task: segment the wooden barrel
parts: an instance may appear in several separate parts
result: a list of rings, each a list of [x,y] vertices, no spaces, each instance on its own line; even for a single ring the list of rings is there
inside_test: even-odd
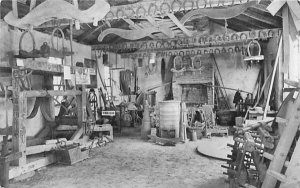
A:
[[[174,130],[175,132],[175,138],[179,138],[180,117],[180,101],[163,101],[159,103],[160,113],[160,128],[161,132],[165,130],[168,131]]]

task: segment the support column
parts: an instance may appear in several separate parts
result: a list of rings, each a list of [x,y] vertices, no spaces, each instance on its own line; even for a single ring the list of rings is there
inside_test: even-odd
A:
[[[16,77],[17,69],[13,69],[12,72],[13,80],[12,78],[13,94],[13,128],[12,126],[13,132],[12,140],[13,148],[13,153],[21,152],[22,154],[21,158],[18,159],[14,161],[12,161],[12,165],[21,166],[25,165],[26,163],[26,152],[25,154],[26,146],[26,135],[25,122],[27,114],[27,98],[25,97],[23,92],[20,92],[20,88],[18,84],[18,81]]]

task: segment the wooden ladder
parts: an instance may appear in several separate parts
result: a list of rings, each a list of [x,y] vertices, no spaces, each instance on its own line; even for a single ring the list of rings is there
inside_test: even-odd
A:
[[[261,187],[264,188],[272,188],[276,186],[277,181],[281,182],[280,188],[288,188],[286,187],[293,188],[299,186],[300,179],[299,175],[300,167],[299,162],[300,164],[300,144],[298,140],[292,156],[290,161],[287,161],[287,157],[291,149],[291,147],[298,131],[299,131],[299,124],[300,102],[300,97],[299,93],[295,98],[295,94],[288,96],[290,99],[290,104],[287,110],[289,114],[289,120],[287,120],[280,118],[277,121],[279,127],[283,127],[283,130],[280,136],[280,138],[276,148],[274,154],[264,153],[263,156],[271,161],[266,174],[265,178]],[[284,165],[287,167],[286,173],[284,174],[281,173]]]

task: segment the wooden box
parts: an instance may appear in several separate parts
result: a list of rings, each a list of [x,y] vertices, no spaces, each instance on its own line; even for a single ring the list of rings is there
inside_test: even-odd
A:
[[[71,165],[72,165],[83,160],[87,159],[89,156],[89,152],[88,150],[82,151],[81,150],[77,145],[70,145],[72,146],[67,146],[56,151],[56,155],[58,163],[62,164]]]

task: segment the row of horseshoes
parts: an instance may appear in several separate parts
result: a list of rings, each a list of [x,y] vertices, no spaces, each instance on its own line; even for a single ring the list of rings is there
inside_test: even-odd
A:
[[[173,0],[175,1],[169,2],[165,1],[158,5],[155,3],[151,3],[147,8],[143,7],[145,6],[139,5],[136,7],[131,6],[126,6],[126,9],[122,7],[113,12],[113,11],[108,12],[105,17],[105,20],[111,20],[115,18],[142,18],[148,15],[150,16],[157,15],[164,15],[171,12],[185,11],[193,9],[203,8],[217,6],[217,7],[221,6],[225,6],[225,1],[223,0],[219,0],[215,1],[211,0],[185,0],[181,1],[177,0]],[[238,4],[242,3],[244,1],[240,0],[232,0],[231,5]],[[226,5],[230,5],[227,1]]]
[[[265,29],[263,30],[257,30],[241,32],[222,34],[207,36],[196,35],[192,37],[186,38],[181,38],[165,40],[150,41],[146,41],[126,42],[117,44],[105,45],[97,45],[92,49],[97,50],[108,51],[120,53],[129,53],[136,50],[145,51],[159,49],[157,50],[166,49],[176,49],[197,47],[222,44],[229,43],[239,42],[243,42],[255,39],[262,39],[262,40],[278,36],[283,32],[279,29]]]

